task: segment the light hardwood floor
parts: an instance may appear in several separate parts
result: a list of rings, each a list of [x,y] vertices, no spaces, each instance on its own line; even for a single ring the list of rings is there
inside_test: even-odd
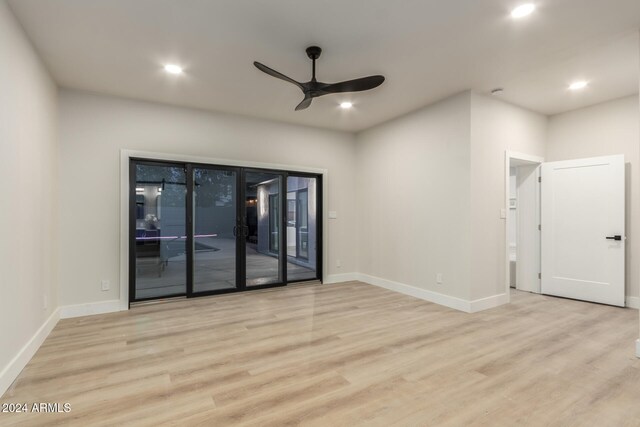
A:
[[[457,426],[640,426],[640,360],[634,357],[634,342],[638,335],[637,311],[515,292],[509,305],[476,314],[467,314],[361,283],[353,282],[333,285],[300,285],[272,290],[188,300],[137,307],[127,312],[64,320],[59,323],[1,402],[70,402],[72,411],[67,414],[0,414],[0,425],[123,425],[282,426],[302,424],[324,426],[358,425]]]

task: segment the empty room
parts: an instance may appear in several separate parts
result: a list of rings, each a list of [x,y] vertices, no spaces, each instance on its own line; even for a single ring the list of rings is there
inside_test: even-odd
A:
[[[640,426],[640,4],[639,0],[275,1],[194,0],[0,0],[0,177],[3,187],[0,215],[0,426],[356,426]]]

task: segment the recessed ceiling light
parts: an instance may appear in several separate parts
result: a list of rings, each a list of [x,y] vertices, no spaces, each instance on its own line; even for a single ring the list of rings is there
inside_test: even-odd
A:
[[[168,64],[164,66],[164,70],[168,73],[177,75],[183,73],[183,71],[182,67],[179,66],[174,64]]]
[[[535,10],[536,6],[532,3],[527,3],[519,6],[512,10],[511,15],[512,17],[517,19],[525,17],[529,15]]]
[[[348,109],[352,108],[353,104],[350,102],[342,102],[340,105],[341,108],[344,109]]]
[[[573,82],[569,87],[569,90],[579,90],[585,88],[588,84],[588,82],[586,81],[575,81],[577,82]]]

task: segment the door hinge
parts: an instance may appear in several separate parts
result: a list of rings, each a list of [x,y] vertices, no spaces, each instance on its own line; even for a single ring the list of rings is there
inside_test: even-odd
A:
[[[541,279],[542,277],[541,273],[538,273],[538,279]]]
[[[541,224],[538,225],[538,230],[541,231],[542,229]]]
[[[538,178],[538,179],[539,184],[542,180],[542,178],[540,175]]]

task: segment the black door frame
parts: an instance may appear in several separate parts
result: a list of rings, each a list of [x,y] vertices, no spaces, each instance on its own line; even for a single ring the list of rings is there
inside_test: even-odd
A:
[[[241,168],[231,166],[207,164],[195,163],[185,163],[187,171],[187,180],[188,184],[187,189],[187,208],[186,212],[187,232],[187,248],[194,248],[194,232],[193,221],[194,217],[193,206],[193,198],[195,183],[193,177],[193,169],[202,169],[235,172],[236,176],[236,230],[240,229],[239,225],[241,212],[239,211],[240,199]],[[194,292],[194,250],[187,250],[187,276],[186,295],[188,298],[236,292],[244,290],[244,279],[241,272],[242,265],[240,259],[240,253],[244,248],[241,242],[241,233],[235,232],[236,244],[236,284],[235,288],[221,289],[208,291]]]
[[[288,176],[316,178],[316,277],[295,282],[322,280],[323,244],[323,175],[321,174],[273,169],[212,164],[204,163],[149,159],[133,157],[129,159],[129,303],[177,297],[196,297],[246,291],[285,286],[288,284],[287,271],[287,228],[286,224],[287,180]],[[186,176],[186,204],[185,208],[186,254],[186,288],[185,293],[149,298],[135,298],[136,285],[136,169],[137,164],[157,166],[182,167]],[[193,168],[200,169],[236,171],[236,226],[238,231],[236,235],[236,288],[197,292],[193,292],[194,255],[193,206],[193,195],[194,185]],[[246,249],[245,245],[246,213],[246,174],[251,172],[276,174],[281,178],[280,193],[280,204],[279,259],[281,282],[246,287]]]
[[[188,203],[188,196],[189,180],[185,166],[182,162],[164,161],[159,161],[151,159],[145,159],[131,158],[129,161],[129,303],[160,299],[155,297],[149,298],[141,298],[135,299],[136,285],[135,287],[136,271],[136,224],[137,220],[136,207],[136,165],[142,165],[172,167],[183,168],[185,172],[185,183],[187,187],[185,191],[185,199]],[[180,293],[170,294],[162,297],[163,299],[177,297],[186,296],[186,286],[185,293]],[[188,235],[185,244],[188,248],[189,235],[187,218],[185,218],[185,231]],[[187,272],[189,268],[189,264],[187,261]]]

